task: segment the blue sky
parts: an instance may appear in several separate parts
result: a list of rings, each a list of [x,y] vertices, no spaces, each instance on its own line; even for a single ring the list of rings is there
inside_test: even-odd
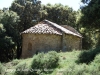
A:
[[[43,3],[42,4],[52,3],[50,4],[60,3],[64,5],[68,5],[68,6],[73,8],[74,10],[78,10],[80,6],[80,0],[39,0]],[[7,7],[11,6],[11,3],[15,0],[0,0],[0,9],[4,8],[2,7]]]

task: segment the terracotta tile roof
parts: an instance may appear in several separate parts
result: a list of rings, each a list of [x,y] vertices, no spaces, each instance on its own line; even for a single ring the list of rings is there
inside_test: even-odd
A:
[[[70,26],[66,25],[60,25],[63,27],[79,35],[82,36],[77,30]]]
[[[25,33],[32,33],[45,34],[55,34],[62,35],[62,33],[70,34],[75,36],[82,37],[82,36],[78,34],[67,29],[57,24],[47,20],[45,20],[36,25],[22,32],[22,34]]]

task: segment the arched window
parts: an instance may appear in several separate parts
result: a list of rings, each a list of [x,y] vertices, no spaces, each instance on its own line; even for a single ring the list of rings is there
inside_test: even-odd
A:
[[[32,44],[30,42],[28,45],[28,50],[31,51],[32,49]]]

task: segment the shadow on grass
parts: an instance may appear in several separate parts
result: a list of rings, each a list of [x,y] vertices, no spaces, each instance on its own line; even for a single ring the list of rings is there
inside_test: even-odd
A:
[[[79,64],[80,63],[84,63],[88,64],[93,61],[96,55],[100,53],[100,47],[96,48],[92,50],[82,51],[78,57],[78,60],[75,62]]]

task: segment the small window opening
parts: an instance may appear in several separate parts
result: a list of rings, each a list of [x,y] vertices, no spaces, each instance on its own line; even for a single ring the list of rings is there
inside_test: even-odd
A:
[[[28,50],[31,51],[32,49],[32,44],[30,42],[28,45]]]

